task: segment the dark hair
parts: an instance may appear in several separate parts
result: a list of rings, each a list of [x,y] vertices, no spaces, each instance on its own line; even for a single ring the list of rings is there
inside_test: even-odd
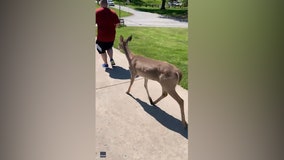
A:
[[[108,4],[107,0],[100,0],[100,5],[107,6],[108,6]]]

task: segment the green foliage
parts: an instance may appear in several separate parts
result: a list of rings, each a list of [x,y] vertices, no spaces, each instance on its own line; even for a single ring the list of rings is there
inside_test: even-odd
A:
[[[135,5],[142,5],[146,3],[142,0],[131,0],[131,3]]]
[[[183,5],[184,7],[188,7],[188,0],[182,0]]]
[[[147,4],[161,4],[162,0],[142,0]]]
[[[114,45],[115,48],[118,48],[119,36],[122,35],[126,37],[133,35],[133,39],[129,44],[130,50],[136,54],[143,55],[155,59],[166,61],[175,65],[182,71],[183,75],[182,80],[180,84],[183,88],[188,89],[188,28],[160,28],[138,27],[122,27],[117,29],[116,39]]]

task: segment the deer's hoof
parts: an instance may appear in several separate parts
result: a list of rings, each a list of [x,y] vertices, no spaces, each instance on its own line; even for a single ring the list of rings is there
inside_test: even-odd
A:
[[[155,103],[151,100],[153,99],[150,99],[150,103],[151,105],[155,105]]]
[[[185,122],[183,122],[184,129],[187,129],[188,128],[188,124]]]

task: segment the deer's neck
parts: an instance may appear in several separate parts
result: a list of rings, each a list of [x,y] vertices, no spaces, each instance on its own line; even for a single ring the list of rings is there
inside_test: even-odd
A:
[[[131,60],[133,57],[133,55],[127,46],[123,46],[123,49],[127,58],[129,64],[131,67]]]

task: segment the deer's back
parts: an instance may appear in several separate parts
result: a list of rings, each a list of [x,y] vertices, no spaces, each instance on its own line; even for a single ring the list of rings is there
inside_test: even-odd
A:
[[[136,71],[137,74],[143,77],[146,77],[150,79],[158,81],[158,80],[163,79],[177,79],[179,83],[181,76],[181,71],[175,66],[167,62],[158,60],[152,59],[145,57],[137,55],[135,55],[132,59],[131,61],[132,65]]]

